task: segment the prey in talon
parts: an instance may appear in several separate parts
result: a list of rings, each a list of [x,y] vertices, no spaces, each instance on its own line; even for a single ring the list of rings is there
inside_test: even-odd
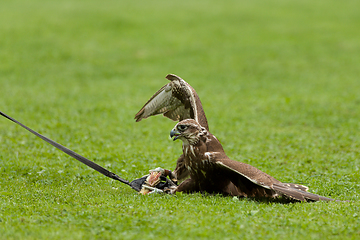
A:
[[[161,172],[157,172],[153,171],[154,172],[150,172],[150,173],[146,179],[146,180],[143,185],[142,188],[139,193],[144,194],[142,195],[148,194],[153,191],[156,187],[157,184],[160,183],[160,177],[162,174]]]
[[[177,187],[176,182],[175,182],[168,178],[167,177],[172,175],[171,171],[160,168],[155,168],[157,169],[151,170],[149,171],[149,175],[142,177],[145,178],[146,176],[146,180],[143,183],[139,192],[140,193],[144,195],[148,194],[157,193],[169,193]]]

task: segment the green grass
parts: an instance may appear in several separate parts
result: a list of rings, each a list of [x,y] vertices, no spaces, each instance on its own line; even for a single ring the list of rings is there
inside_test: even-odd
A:
[[[141,196],[126,186],[104,177],[37,138],[4,118],[0,120],[0,239],[265,239],[360,239],[360,233],[360,133],[360,30],[359,0],[279,1],[133,1],[5,0],[0,2],[0,110],[129,180],[138,178],[154,167],[174,168],[177,157],[181,152],[181,142],[171,142],[168,136],[175,123],[159,116],[135,124],[133,117],[153,93],[166,83],[165,74],[174,73],[184,78],[197,90],[207,115],[212,133],[220,139],[228,155],[233,159],[251,164],[285,182],[301,183],[309,186],[311,192],[350,202],[329,202],[281,204],[198,194],[169,196],[157,195]]]

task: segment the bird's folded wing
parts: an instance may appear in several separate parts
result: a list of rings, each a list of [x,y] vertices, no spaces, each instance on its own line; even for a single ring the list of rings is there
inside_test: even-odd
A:
[[[284,183],[279,183],[281,184],[275,184],[273,185],[273,189],[279,193],[293,199],[301,201],[321,201],[319,200],[326,201],[334,201],[334,199],[329,198],[325,197],[315,194],[311,193],[295,188],[289,187],[288,184]]]
[[[229,177],[230,181],[236,186],[241,194],[246,197],[276,197],[277,195],[275,191],[271,187],[273,182],[280,182],[269,175],[265,173],[250,165],[228,159],[223,159],[221,160],[217,160],[216,163],[222,173]]]
[[[161,114],[175,121],[180,121],[186,119],[193,119],[208,130],[208,123],[199,98],[196,92],[189,84],[179,77],[172,74],[170,74],[165,77],[172,82],[165,85],[153,95],[135,116],[136,122],[140,121],[145,118],[156,115]]]
[[[315,194],[307,192],[308,188],[302,185],[289,183],[283,183],[279,181],[271,176],[248,164],[243,163],[227,159],[222,160],[217,160],[216,164],[220,167],[221,171],[225,171],[228,175],[232,182],[241,192],[246,193],[243,195],[250,197],[274,197],[283,195],[291,199],[294,199],[300,201],[320,201],[318,200],[327,201],[333,201],[333,199],[325,197]]]

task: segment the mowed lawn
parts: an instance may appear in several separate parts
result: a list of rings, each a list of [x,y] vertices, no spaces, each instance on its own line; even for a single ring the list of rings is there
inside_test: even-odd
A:
[[[140,177],[155,167],[173,169],[177,158],[181,153],[181,143],[170,139],[168,134],[176,123],[160,115],[135,123],[134,116],[147,100],[167,81],[164,77],[169,73],[177,74],[190,83],[198,92],[207,115],[211,131],[222,143],[226,152],[232,159],[250,164],[282,181],[307,185],[313,193],[349,202],[282,203],[197,194],[157,195],[141,196],[127,186],[105,177],[58,150],[4,118],[0,118],[0,239],[360,239],[360,13],[360,0],[337,0],[301,1],[284,0],[232,1],[186,1],[44,0],[0,0],[0,110],[47,136],[129,180]]]

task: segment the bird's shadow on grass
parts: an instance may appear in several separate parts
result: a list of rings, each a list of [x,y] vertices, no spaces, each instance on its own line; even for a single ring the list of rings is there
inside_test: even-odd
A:
[[[319,201],[309,199],[305,201],[301,201],[284,197],[272,198],[264,198],[266,197],[261,198],[257,198],[235,197],[239,199],[239,201],[247,199],[247,200],[255,202],[261,204],[268,204],[275,203],[284,204],[303,203],[308,203],[317,202]],[[330,202],[350,202],[352,201],[344,200],[346,201],[337,200],[329,201]],[[322,202],[321,199],[320,202]],[[327,202],[326,200],[325,202]]]
[[[302,202],[294,199],[291,199],[283,197],[279,197],[279,198],[246,198],[254,202],[261,204],[269,204],[273,203],[284,204],[301,203]],[[239,198],[240,201],[243,198]],[[314,202],[312,201],[307,201],[310,202]]]
[[[249,201],[254,202],[260,204],[269,204],[273,203],[286,204],[301,203],[301,201],[284,197],[271,198],[261,197],[256,197],[258,198],[252,197],[245,197],[233,196],[218,194],[214,194],[204,193],[201,195],[205,196],[218,195],[222,197],[236,198],[237,199],[240,201]],[[316,202],[314,201],[309,200],[305,202]]]

